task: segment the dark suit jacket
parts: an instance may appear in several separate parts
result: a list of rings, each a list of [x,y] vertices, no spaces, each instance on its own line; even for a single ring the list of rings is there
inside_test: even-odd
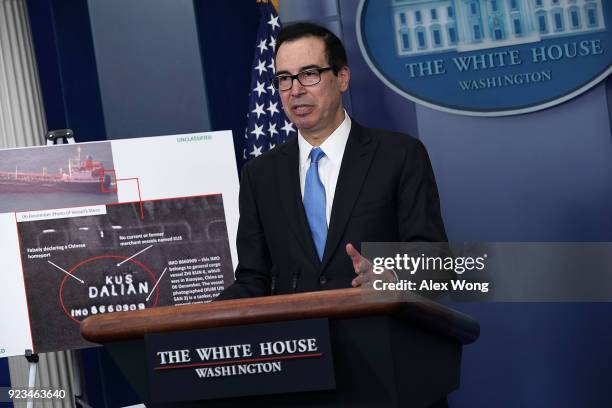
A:
[[[327,239],[322,263],[318,258],[311,236],[302,201],[299,178],[299,153],[297,137],[248,162],[242,169],[239,201],[240,217],[237,235],[237,249],[239,262],[236,272],[236,281],[219,296],[217,300],[268,295],[351,287],[351,280],[356,277],[351,261],[345,251],[345,244],[352,243],[359,251],[362,242],[402,242],[419,241],[442,242],[447,240],[441,216],[438,193],[432,169],[426,150],[421,142],[407,135],[365,128],[353,121],[345,150],[335,193]]]

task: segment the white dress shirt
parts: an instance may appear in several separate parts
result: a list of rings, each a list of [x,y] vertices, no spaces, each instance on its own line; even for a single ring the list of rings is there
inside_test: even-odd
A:
[[[345,148],[349,135],[351,127],[351,121],[345,110],[345,119],[333,133],[319,146],[325,155],[319,160],[318,165],[319,176],[324,187],[326,200],[326,214],[327,224],[329,228],[329,225],[334,196]],[[298,132],[298,137],[300,168],[300,184],[302,197],[303,199],[304,193],[306,174],[310,165],[310,160],[309,156],[313,146]]]

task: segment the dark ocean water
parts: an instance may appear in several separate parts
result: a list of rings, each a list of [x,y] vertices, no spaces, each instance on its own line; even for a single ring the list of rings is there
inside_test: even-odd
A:
[[[87,155],[91,155],[93,160],[102,162],[106,170],[114,170],[112,151],[110,142],[63,145],[17,149],[0,150],[0,172],[15,172],[16,168],[18,172],[29,172],[42,173],[45,167],[47,174],[58,174],[62,168],[64,172],[68,172],[68,161],[78,157],[78,148],[81,147],[81,160],[84,160]],[[0,213],[19,211],[24,211],[81,206],[112,203],[117,202],[117,193],[105,194],[75,193],[66,192],[48,193],[0,193]]]

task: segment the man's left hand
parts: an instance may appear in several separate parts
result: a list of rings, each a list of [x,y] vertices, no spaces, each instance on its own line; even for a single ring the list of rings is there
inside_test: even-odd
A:
[[[345,246],[348,255],[351,259],[357,277],[352,280],[352,287],[364,287],[368,288],[372,287],[375,280],[381,280],[387,282],[396,282],[396,276],[394,272],[386,269],[382,274],[375,274],[373,271],[373,265],[371,261],[361,255],[359,251],[350,243]]]

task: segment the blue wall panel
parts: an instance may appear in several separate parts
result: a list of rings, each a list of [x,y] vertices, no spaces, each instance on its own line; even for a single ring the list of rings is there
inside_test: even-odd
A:
[[[448,114],[421,107],[416,109],[420,137],[429,149],[441,193],[447,230],[451,240],[494,241],[612,241],[612,152],[605,85],[600,85],[588,93],[555,108],[516,117],[492,118],[476,118]]]
[[[11,385],[9,370],[8,363],[8,358],[0,358],[0,387],[7,387]],[[4,402],[0,402],[0,408],[8,408],[13,407],[13,403]]]
[[[244,160],[242,154],[245,128],[247,121],[246,116],[248,109],[248,95],[251,90],[250,83],[253,58],[259,19],[259,9],[256,1],[244,0],[236,2],[214,0],[216,1],[194,1],[202,59],[202,64],[206,73],[206,86],[209,104],[211,130],[232,130],[236,149],[236,158],[240,168]]]
[[[76,140],[81,142],[106,139],[106,135],[98,81],[97,69],[89,23],[87,2],[82,0],[68,2],[48,0],[28,0],[28,11],[30,16],[34,46],[35,50],[46,118],[48,129],[72,128],[75,133]]]
[[[203,131],[211,129],[197,31],[193,0],[111,0],[99,1],[93,0],[88,2],[92,34],[107,137],[111,139]]]

